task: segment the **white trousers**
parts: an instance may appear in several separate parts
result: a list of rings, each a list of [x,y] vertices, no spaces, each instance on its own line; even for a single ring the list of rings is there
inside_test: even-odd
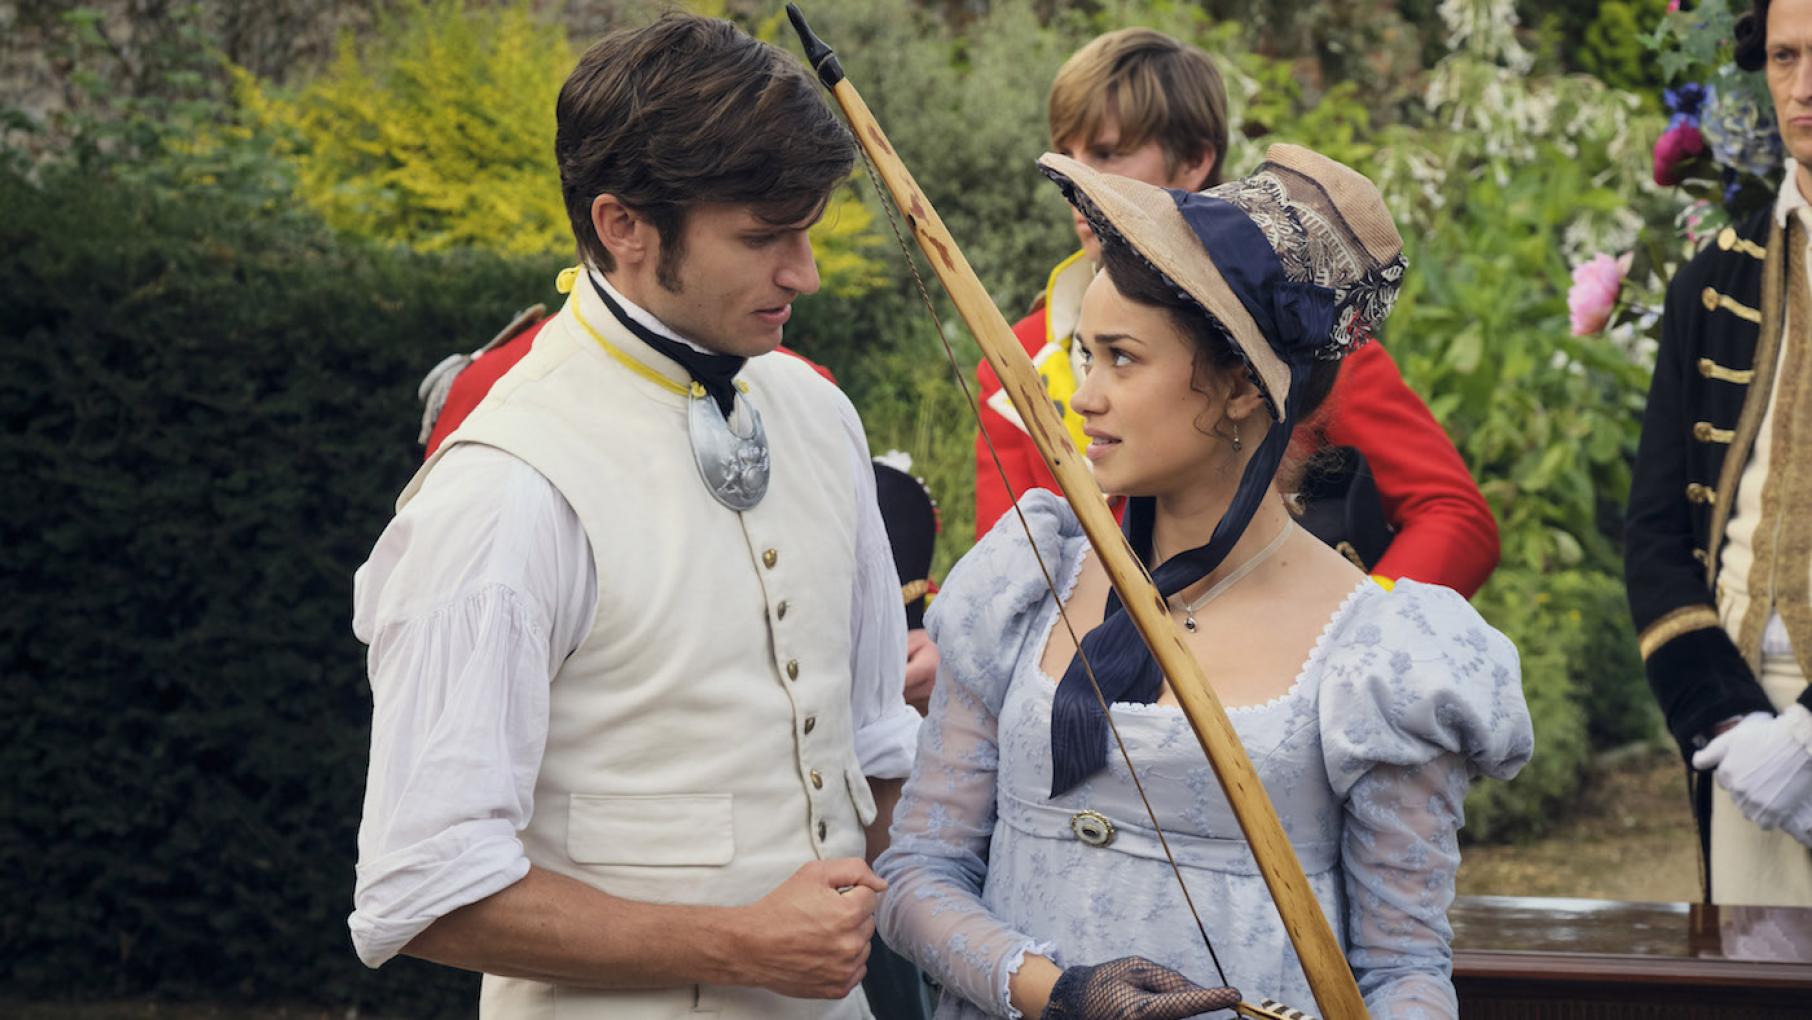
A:
[[[1812,907],[1812,850],[1779,830],[1764,831],[1748,820],[1721,786],[1712,790],[1711,837],[1712,896],[1715,903],[1726,905],[1763,905]],[[1807,687],[1807,679],[1792,655],[1765,655],[1758,681],[1778,712],[1792,704]]]

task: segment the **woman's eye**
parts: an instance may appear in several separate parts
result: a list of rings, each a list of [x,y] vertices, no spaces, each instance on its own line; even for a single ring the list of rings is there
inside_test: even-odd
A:
[[[1127,353],[1116,350],[1111,352],[1112,364],[1116,367],[1123,367],[1133,363],[1133,359]]]

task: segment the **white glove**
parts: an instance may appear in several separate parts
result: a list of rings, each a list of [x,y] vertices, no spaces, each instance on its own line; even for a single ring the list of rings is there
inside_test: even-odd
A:
[[[1699,770],[1716,768],[1716,780],[1746,817],[1764,830],[1781,829],[1803,844],[1812,846],[1812,712],[1796,702],[1776,717],[1760,712],[1748,715],[1693,756],[1692,765]]]

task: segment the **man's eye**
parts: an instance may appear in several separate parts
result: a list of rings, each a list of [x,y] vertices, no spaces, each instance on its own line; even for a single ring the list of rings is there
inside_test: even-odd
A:
[[[1784,48],[1773,51],[1772,58],[1776,63],[1787,63],[1792,61],[1795,56],[1794,50]]]
[[[765,247],[773,243],[776,239],[776,235],[770,234],[760,234],[758,235],[745,235],[744,240],[746,245],[752,248],[760,248]]]

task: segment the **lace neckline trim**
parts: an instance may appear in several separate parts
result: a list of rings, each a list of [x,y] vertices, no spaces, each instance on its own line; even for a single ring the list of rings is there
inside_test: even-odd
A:
[[[1263,702],[1224,707],[1229,716],[1262,712],[1279,706],[1293,699],[1301,692],[1306,678],[1325,658],[1332,635],[1368,589],[1387,595],[1369,576],[1360,579],[1329,617],[1290,686],[1285,691]],[[1042,628],[1042,639],[1036,644],[1037,658],[1032,660],[1046,698],[1054,692],[1057,682],[1043,667],[1042,658],[1061,616],[1058,610],[1072,595],[1090,551],[1087,547],[1086,539],[1082,539],[1083,548],[1070,568],[1058,597],[1058,603],[1047,608],[1048,619]],[[1115,701],[1109,706],[1118,713],[1137,715],[1182,716],[1181,706]]]

